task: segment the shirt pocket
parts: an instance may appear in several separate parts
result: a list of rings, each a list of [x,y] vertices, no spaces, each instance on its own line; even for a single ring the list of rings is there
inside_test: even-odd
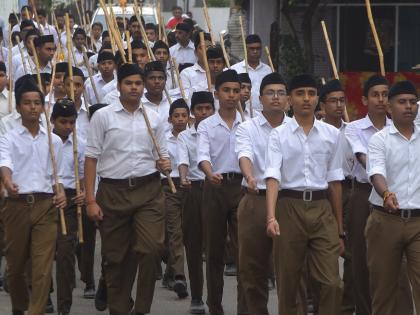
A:
[[[326,153],[321,153],[317,152],[319,153],[313,153],[311,157],[312,157],[312,162],[313,174],[319,179],[326,179],[328,160],[328,154]]]

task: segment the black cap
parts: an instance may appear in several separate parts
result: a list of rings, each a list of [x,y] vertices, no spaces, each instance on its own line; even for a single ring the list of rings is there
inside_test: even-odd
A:
[[[295,89],[307,87],[309,87],[317,89],[317,83],[315,79],[312,75],[308,74],[301,74],[293,77],[289,83],[288,87],[290,92]]]
[[[119,67],[117,74],[118,83],[119,83],[125,78],[132,75],[138,75],[142,76],[142,72],[138,65],[136,64],[130,64],[126,63]]]
[[[239,73],[238,75],[240,83],[247,83],[252,84],[251,80],[248,73],[244,72],[246,73]]]
[[[260,87],[260,95],[263,95],[263,91],[266,86],[272,84],[282,84],[286,86],[286,83],[282,76],[278,73],[276,72],[274,72],[267,75],[262,79]]]
[[[31,74],[26,74],[18,79],[15,83],[15,100],[17,105],[19,105],[23,94],[27,92],[38,92],[40,95],[41,101],[44,106],[44,96],[40,90],[35,80],[32,76]]]
[[[153,54],[158,49],[164,49],[168,51],[169,53],[169,48],[167,44],[161,40],[159,40],[155,42],[152,49]]]
[[[213,109],[214,107],[214,98],[212,93],[207,91],[197,91],[199,92],[195,92],[192,94],[191,103],[191,110],[198,104],[208,103],[212,104]]]
[[[31,21],[33,20],[22,20],[20,24],[20,30],[22,30],[27,27],[32,26],[34,29],[35,27],[35,26],[33,22]]]
[[[417,99],[418,95],[416,88],[412,82],[407,80],[404,81],[400,81],[391,86],[391,87],[388,94],[388,98],[390,99],[395,96],[402,94],[408,94],[415,95]]]
[[[111,60],[115,62],[115,58],[114,54],[111,53],[113,52],[106,51],[102,51],[98,54],[97,63],[103,62],[101,61]]]
[[[338,91],[344,91],[341,84],[339,80],[335,79],[333,79],[328,82],[320,88],[319,96],[319,100],[322,102],[324,102],[327,95],[330,93]]]
[[[160,61],[154,61],[147,63],[144,67],[144,74],[146,78],[148,74],[153,71],[158,71],[163,73],[166,78],[166,71]]]
[[[231,69],[224,71],[216,76],[215,89],[218,90],[218,89],[223,83],[228,82],[236,82],[240,83],[238,75],[236,71]]]
[[[70,99],[66,98],[58,100],[54,105],[53,108],[51,115],[51,118],[54,119],[58,117],[73,117],[73,116],[77,117],[77,111],[74,102]]]
[[[39,47],[46,43],[54,43],[54,39],[53,35],[43,35],[34,39],[34,43],[35,47]]]
[[[0,71],[7,73],[5,72],[7,72],[5,63],[2,61],[0,61]]]
[[[189,112],[189,108],[187,104],[183,98],[179,98],[172,102],[172,104],[170,106],[169,112],[169,116],[171,116],[175,110],[179,108],[183,108],[187,110],[188,114]]]
[[[89,118],[91,119],[94,113],[98,110],[109,105],[110,104],[100,103],[96,103],[98,104],[91,105],[88,109],[89,114]]]
[[[73,74],[72,72],[73,77],[77,76],[82,77],[83,80],[85,80],[85,78],[83,72],[80,68],[76,67],[73,66],[72,69]],[[68,69],[65,73],[64,78],[65,81],[69,76],[69,74]]]
[[[177,24],[175,29],[178,30],[184,31],[186,32],[190,32],[192,29],[191,25],[188,23],[187,23],[182,22]]]
[[[376,74],[375,74],[368,78],[368,79],[365,83],[363,89],[363,94],[366,98],[368,95],[368,93],[371,87],[378,85],[384,85],[389,86],[389,84],[388,80],[384,77],[380,75]]]
[[[218,59],[222,58],[224,62],[224,59],[223,52],[220,46],[217,46],[213,47],[209,47],[207,50],[207,58],[208,60],[213,59]]]
[[[36,29],[30,29],[25,35],[24,41],[26,42],[29,37],[31,36],[35,36],[39,37],[39,31]]]
[[[66,62],[60,62],[56,64],[56,74],[57,72],[61,73],[64,73],[68,71],[68,63]]]
[[[251,34],[247,36],[245,40],[246,44],[261,43],[262,43],[261,38],[260,39],[259,35],[255,34]]]

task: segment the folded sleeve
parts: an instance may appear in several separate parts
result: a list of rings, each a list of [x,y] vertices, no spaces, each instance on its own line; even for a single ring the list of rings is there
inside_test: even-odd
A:
[[[386,179],[386,170],[385,147],[385,140],[382,133],[378,133],[373,135],[370,140],[368,146],[368,151],[366,168],[367,172],[369,178],[374,175],[383,175]]]
[[[249,159],[253,164],[254,160],[254,155],[252,143],[248,128],[249,126],[248,122],[246,122],[239,125],[236,134],[235,151],[239,160],[243,157],[245,157]]]
[[[276,179],[281,184],[281,169],[283,158],[283,154],[282,154],[278,131],[275,129],[270,132],[266,153],[266,169],[264,175],[264,179],[272,178]]]

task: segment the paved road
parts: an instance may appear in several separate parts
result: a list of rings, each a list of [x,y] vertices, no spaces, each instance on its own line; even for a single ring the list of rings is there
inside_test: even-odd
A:
[[[159,280],[156,284],[156,289],[151,314],[156,315],[186,315],[190,313],[188,311],[190,300],[188,299],[179,300],[175,293],[162,287]],[[99,312],[95,309],[93,300],[87,300],[82,297],[83,293],[84,285],[79,279],[77,282],[77,287],[73,293],[73,305],[71,315],[104,315],[109,313],[107,312]],[[236,315],[236,277],[225,277],[225,286],[223,302],[226,315]],[[10,298],[8,294],[3,291],[0,294],[0,315],[6,315],[11,314]],[[269,305],[270,314],[276,314],[277,301],[275,290],[270,292]],[[95,254],[96,258],[95,265],[96,281],[99,279],[100,247],[99,241],[98,241]],[[56,298],[54,294],[53,297],[54,304],[56,307]],[[203,296],[207,296],[205,292]]]

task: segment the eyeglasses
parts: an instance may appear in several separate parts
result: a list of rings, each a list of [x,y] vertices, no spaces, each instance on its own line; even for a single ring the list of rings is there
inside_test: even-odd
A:
[[[278,91],[270,90],[269,90],[265,92],[264,91],[263,95],[268,97],[273,98],[276,96],[280,98],[281,97],[283,97],[287,95],[286,91],[282,90],[276,90]]]

